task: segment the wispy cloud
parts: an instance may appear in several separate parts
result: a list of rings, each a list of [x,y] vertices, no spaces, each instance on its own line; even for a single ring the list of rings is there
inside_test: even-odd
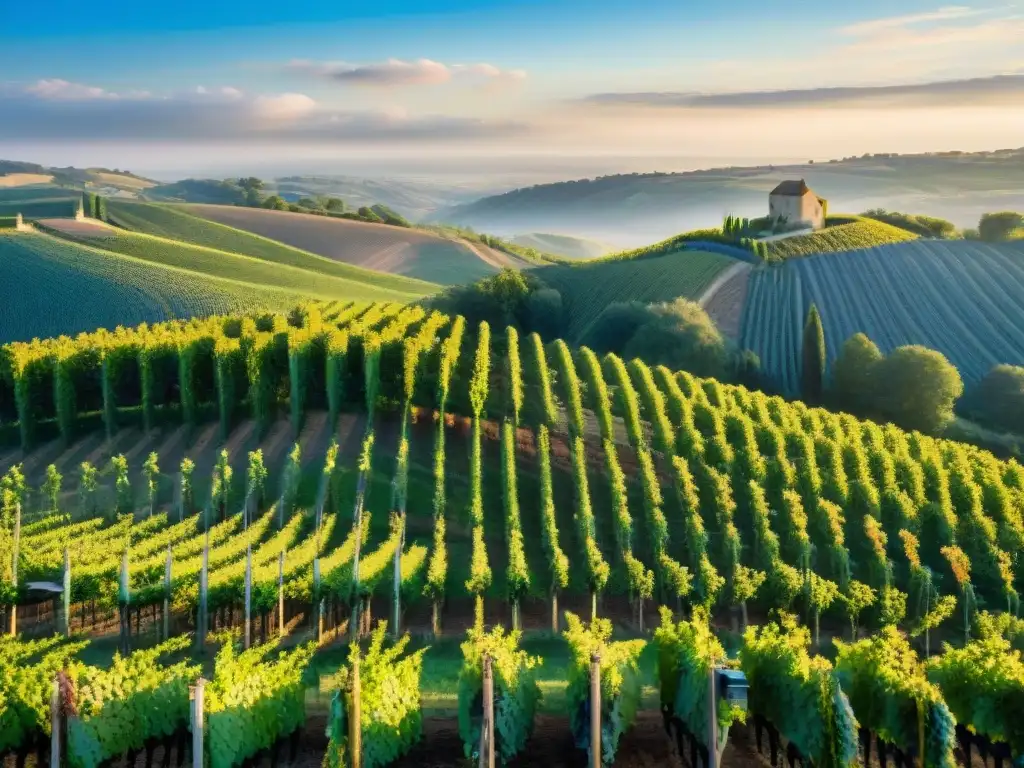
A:
[[[102,140],[242,142],[253,141],[299,141],[325,145],[417,140],[445,142],[465,139],[521,135],[529,129],[521,123],[439,115],[413,115],[400,108],[372,110],[336,109],[301,93],[249,94],[234,88],[208,88],[199,86],[187,91],[156,95],[148,93],[112,94],[99,87],[62,81],[45,80],[26,86],[0,88],[0,140],[98,141]]]
[[[397,59],[389,59],[383,62],[362,64],[342,62],[295,60],[285,66],[289,72],[309,75],[345,84],[379,88],[441,85],[456,79],[484,81],[520,81],[526,78],[526,72],[520,69],[504,70],[487,63],[449,65],[428,59],[409,61]]]
[[[837,31],[841,34],[857,37],[869,36],[894,29],[904,28],[910,26],[955,20],[977,16],[988,11],[962,6],[946,6],[932,11],[874,19],[855,23],[841,27]]]
[[[583,100],[591,104],[686,108],[743,108],[747,109],[797,107],[910,107],[1015,105],[1024,102],[1024,74],[972,79],[869,87],[827,87],[823,88],[712,93],[657,92],[605,93],[588,96]]]

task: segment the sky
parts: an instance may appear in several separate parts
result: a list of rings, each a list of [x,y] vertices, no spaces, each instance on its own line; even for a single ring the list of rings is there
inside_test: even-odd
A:
[[[266,3],[181,0],[171,3],[107,0],[100,6],[75,0],[47,0],[45,16],[21,23],[0,4],[0,157],[58,165],[105,165],[172,178],[187,175],[335,172],[364,168],[428,176],[456,172],[463,176],[567,174],[571,177],[614,171],[661,170],[839,157],[866,153],[996,149],[1024,144],[1024,2],[945,5],[919,0],[862,0],[840,6],[815,0],[706,0],[505,0],[394,1],[384,4],[322,2]]]

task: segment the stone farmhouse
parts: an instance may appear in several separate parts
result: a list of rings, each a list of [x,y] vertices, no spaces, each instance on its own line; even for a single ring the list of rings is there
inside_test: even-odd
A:
[[[782,223],[791,228],[818,230],[824,228],[828,201],[817,196],[806,184],[804,179],[782,181],[769,195],[769,218],[775,226]]]

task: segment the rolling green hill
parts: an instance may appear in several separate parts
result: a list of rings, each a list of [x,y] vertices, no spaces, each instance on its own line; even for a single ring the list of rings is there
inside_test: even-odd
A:
[[[419,296],[435,292],[440,286],[392,269],[378,256],[391,252],[396,256],[421,234],[407,229],[256,209],[221,206],[199,206],[187,209],[170,205],[109,201],[108,216],[112,222],[129,230],[250,257],[367,285],[374,289]],[[305,244],[312,238],[315,242],[325,242],[335,249],[357,251],[367,257],[359,261],[330,257],[286,244],[289,233]],[[282,237],[282,241],[192,214],[194,209],[212,217],[228,216],[233,223],[241,216],[241,224],[251,220],[268,222],[268,233]],[[462,254],[463,280],[491,274],[498,270],[489,268],[467,250]],[[445,248],[458,246],[431,236],[429,244]],[[325,223],[330,229],[326,238],[318,236]],[[445,265],[436,264],[431,271],[444,273]],[[477,264],[485,267],[479,276],[472,271]],[[274,213],[284,219],[273,218]]]
[[[567,338],[578,342],[608,305],[615,302],[637,301],[647,303],[670,301],[679,297],[697,299],[712,282],[716,276],[737,262],[729,257],[703,251],[677,249],[662,253],[651,248],[639,252],[572,264],[561,264],[537,268],[532,274],[562,294],[567,320]]]
[[[68,239],[153,263],[185,270],[197,274],[283,289],[323,299],[345,299],[410,301],[430,293],[436,287],[429,284],[357,270],[358,280],[346,277],[343,264],[341,274],[331,274],[334,263],[323,259],[324,265],[314,263],[320,270],[308,269],[155,236],[110,228],[94,236],[64,235]]]
[[[516,245],[537,250],[543,253],[547,253],[570,258],[583,259],[596,258],[606,255],[615,249],[603,243],[585,238],[554,234],[540,233],[529,233],[515,236],[511,242]]]
[[[845,223],[833,225],[809,234],[790,237],[768,243],[770,257],[781,260],[797,257],[875,247],[917,239],[917,235],[886,223],[867,218],[843,216]]]
[[[303,293],[200,274],[103,250],[40,233],[7,233],[0,233],[0,285],[4,285],[4,296],[0,306],[0,342],[77,333],[97,327],[111,328],[178,317],[200,316],[262,308],[285,309],[302,299]]]

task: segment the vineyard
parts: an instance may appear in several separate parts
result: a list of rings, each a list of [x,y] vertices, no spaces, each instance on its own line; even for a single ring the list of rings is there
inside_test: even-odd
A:
[[[286,240],[279,241],[212,220],[191,213],[192,207],[112,201],[108,205],[110,219],[119,226],[138,233],[244,256],[279,265],[296,268],[326,276],[368,284],[374,287],[419,296],[437,290],[437,286],[397,274],[389,275],[386,270],[374,271],[362,267],[359,262],[349,263],[295,247]],[[225,211],[226,220],[251,211],[256,214],[271,213],[260,209],[235,208],[228,206],[208,206],[199,210]],[[372,231],[383,230],[385,240],[389,233],[405,234],[408,230],[374,227]],[[338,244],[347,242],[347,230],[340,229],[335,232]],[[304,216],[302,226],[309,226]]]
[[[214,313],[246,311],[261,307],[283,309],[295,304],[300,293],[267,286],[250,285],[232,280],[199,275],[124,256],[39,233],[0,233],[0,280],[7,289],[0,310],[0,341],[73,334],[99,327],[114,328],[119,325],[161,321],[173,317],[205,316]]]
[[[403,637],[403,628],[436,641],[465,631],[455,695],[462,754],[474,760],[488,740],[503,761],[525,753],[552,686],[538,684],[545,659],[528,652],[526,632],[561,634],[566,650],[557,696],[571,743],[609,765],[622,758],[644,713],[647,648],[654,652],[659,712],[681,755],[745,740],[744,720],[774,761],[781,752],[823,768],[845,768],[881,749],[896,759],[950,768],[976,748],[1001,760],[1024,754],[1022,621],[1016,618],[1024,572],[1024,468],[976,449],[608,355],[397,304],[304,304],[287,315],[223,316],[4,346],[0,419],[23,445],[4,457],[0,525],[0,599],[19,638],[0,641],[0,753],[28,754],[50,743],[50,716],[66,722],[66,764],[91,766],[126,753],[183,748],[190,727],[211,766],[231,766],[277,750],[305,721],[302,672],[343,638],[363,640],[339,661],[326,721],[324,764],[378,766],[417,753],[431,650]],[[714,728],[707,727],[708,678],[722,668],[746,676],[747,705],[718,693]],[[122,435],[157,434],[162,424],[195,449],[112,452]],[[121,651],[110,670],[81,662],[86,633],[116,635]],[[206,712],[189,716],[189,691],[202,672]],[[57,598],[39,596],[39,583],[59,585]],[[30,639],[56,630],[67,639]],[[201,651],[219,647],[212,667]],[[154,634],[164,644],[139,651]]]
[[[547,266],[536,270],[537,277],[562,294],[568,322],[567,337],[580,340],[609,303],[635,301],[648,303],[674,300],[679,297],[697,299],[719,274],[735,262],[730,258],[709,252],[676,250],[663,254],[646,255],[638,251],[631,256],[621,255],[572,264]]]
[[[799,386],[799,348],[806,311],[813,302],[821,313],[830,364],[834,362],[846,338],[863,331],[886,353],[901,345],[920,344],[942,352],[958,369],[966,384],[980,380],[996,363],[1024,364],[1024,337],[1014,321],[1024,309],[1024,249],[971,241],[920,241],[817,256],[751,272],[739,343],[757,353],[764,367],[784,393],[795,393]]]
[[[811,256],[824,253],[839,252],[878,247],[914,240],[917,236],[903,229],[871,219],[856,217],[843,217],[854,219],[845,223],[832,225],[811,234],[789,237],[768,243],[769,259],[780,261],[797,257]]]
[[[189,205],[184,208],[191,214],[267,238],[328,258],[338,263],[447,285],[471,282],[494,274],[498,269],[464,244],[431,233],[405,227],[386,226],[317,215],[248,208],[208,205]]]

